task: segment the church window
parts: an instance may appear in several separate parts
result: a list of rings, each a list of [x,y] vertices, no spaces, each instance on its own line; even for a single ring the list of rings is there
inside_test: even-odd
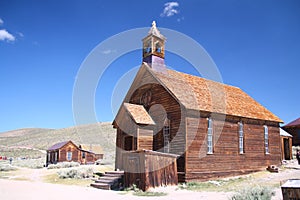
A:
[[[207,152],[208,154],[212,154],[213,152],[213,122],[211,118],[209,118],[208,121],[208,125],[207,140]]]
[[[269,154],[269,139],[268,128],[265,124],[264,126],[264,138],[265,150],[265,154]]]
[[[169,153],[170,149],[170,121],[167,117],[164,123],[163,130],[164,146],[164,151],[165,153]]]
[[[239,127],[239,153],[242,154],[244,153],[244,138],[243,123],[241,122],[238,123]]]

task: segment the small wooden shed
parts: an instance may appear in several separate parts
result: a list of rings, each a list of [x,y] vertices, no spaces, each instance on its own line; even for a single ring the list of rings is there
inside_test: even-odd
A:
[[[280,128],[281,147],[282,157],[281,155],[283,161],[284,160],[289,160],[293,159],[292,154],[292,137],[294,137],[282,129]]]
[[[123,154],[123,164],[125,173],[124,174],[124,179],[125,187],[129,187],[134,184],[141,190],[145,191],[151,188],[162,186],[173,185],[178,185],[177,170],[176,160],[178,155],[164,153],[148,150],[138,150],[136,151],[128,152]]]
[[[79,149],[81,149],[81,163],[84,164],[92,164],[96,162],[97,160],[102,159],[103,159],[103,151],[101,146],[93,144],[81,144],[80,146],[79,144]]]

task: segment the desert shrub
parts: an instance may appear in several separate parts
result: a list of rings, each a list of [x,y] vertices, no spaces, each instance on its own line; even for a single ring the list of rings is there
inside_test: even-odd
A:
[[[250,188],[246,188],[235,194],[229,199],[232,200],[271,200],[272,196],[276,195],[275,194],[274,192],[271,188],[262,186],[255,186]]]
[[[78,167],[81,165],[77,162],[73,162],[74,161],[70,162],[63,162],[55,164],[51,164],[47,166],[49,167],[46,168],[51,169],[56,169],[67,168]]]
[[[17,170],[17,168],[8,164],[1,164],[0,167],[0,171],[4,172],[5,171],[12,171]]]
[[[12,165],[16,165],[15,166],[28,168],[37,169],[43,168],[45,164],[45,159],[41,158],[39,159],[15,159],[12,161]]]
[[[59,177],[59,178],[64,179],[66,178],[77,179],[89,178],[93,176],[94,170],[93,172],[93,168],[89,167],[78,167],[76,168],[64,169],[57,172]]]

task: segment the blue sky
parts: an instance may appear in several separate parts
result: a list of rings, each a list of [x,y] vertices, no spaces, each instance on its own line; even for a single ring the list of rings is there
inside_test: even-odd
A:
[[[143,27],[150,27],[153,20],[157,21],[157,26],[175,30],[185,34],[192,38],[204,47],[216,64],[222,76],[224,83],[239,87],[287,123],[299,117],[300,106],[299,101],[300,97],[298,79],[300,72],[300,1],[296,0],[281,1],[277,0],[226,0],[207,0],[171,1],[143,1],[139,0],[131,1],[98,1],[94,0],[84,1],[37,1],[0,0],[0,90],[1,94],[0,103],[0,132],[10,130],[27,127],[56,128],[70,127],[74,125],[72,106],[73,87],[79,69],[82,63],[89,54],[99,43],[116,34],[131,29]],[[121,57],[113,63],[100,82],[95,95],[95,110],[98,121],[113,121],[111,102],[112,91],[116,83],[124,73],[141,64],[141,52],[134,51]],[[186,61],[167,52],[166,57],[166,63],[179,71],[189,72],[190,65]],[[141,41],[142,37],[135,40]]]

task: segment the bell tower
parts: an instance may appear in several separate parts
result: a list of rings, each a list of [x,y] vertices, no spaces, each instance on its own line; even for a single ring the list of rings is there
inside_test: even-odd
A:
[[[142,40],[143,42],[143,62],[145,62],[153,69],[157,71],[161,71],[162,72],[166,70],[166,67],[164,62],[165,52],[165,43],[166,39],[160,32],[157,28],[156,25],[155,21],[152,21],[152,26],[146,37]]]

